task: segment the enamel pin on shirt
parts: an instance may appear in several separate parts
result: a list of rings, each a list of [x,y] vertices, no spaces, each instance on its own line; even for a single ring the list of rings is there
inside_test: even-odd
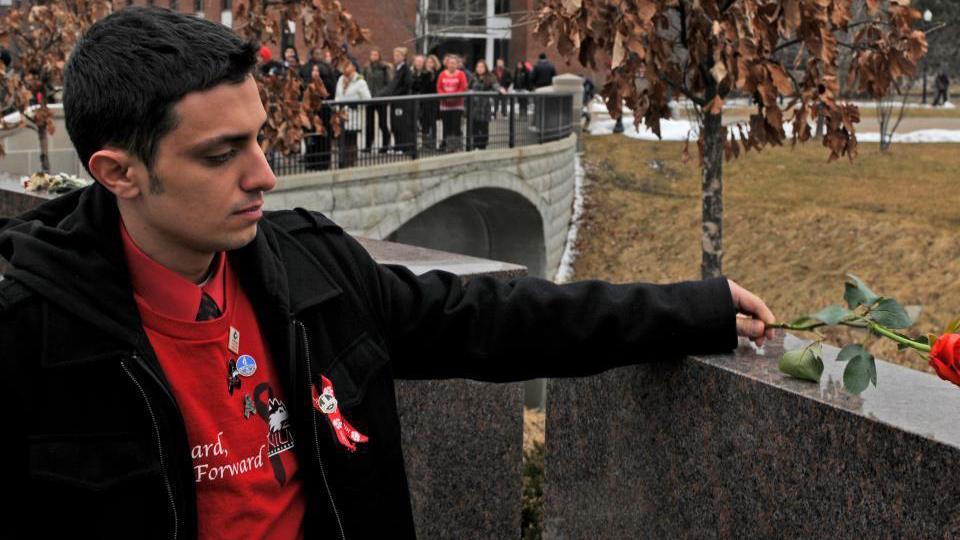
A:
[[[257,365],[255,359],[250,355],[242,355],[236,359],[236,368],[239,375],[246,377],[250,377],[257,371]]]
[[[235,327],[231,326],[229,330],[228,350],[233,353],[239,355],[240,333]]]
[[[240,388],[241,386],[240,374],[237,368],[236,360],[230,358],[227,363],[227,385],[229,394],[232,395],[235,388]]]
[[[357,449],[356,444],[368,442],[368,437],[362,434],[350,425],[340,412],[331,381],[321,374],[322,392],[318,392],[315,383],[312,387],[312,395],[314,408],[325,415],[333,428],[340,444],[349,451],[354,453]]]

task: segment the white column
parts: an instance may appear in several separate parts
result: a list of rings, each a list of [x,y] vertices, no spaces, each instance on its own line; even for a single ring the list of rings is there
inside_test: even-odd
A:
[[[494,66],[494,41],[495,43],[494,37],[491,36],[490,27],[491,22],[495,14],[495,0],[486,0],[486,13],[485,30],[487,35],[485,47],[485,58],[488,69],[492,70]]]

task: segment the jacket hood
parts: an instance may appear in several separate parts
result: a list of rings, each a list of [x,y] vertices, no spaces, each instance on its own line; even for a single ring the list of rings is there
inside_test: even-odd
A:
[[[97,183],[59,197],[17,217],[0,219],[0,255],[11,264],[5,276],[20,282],[39,295],[119,337],[130,343],[136,343],[136,336],[129,330],[138,326],[139,318],[126,265],[118,226],[119,215],[114,196]]]

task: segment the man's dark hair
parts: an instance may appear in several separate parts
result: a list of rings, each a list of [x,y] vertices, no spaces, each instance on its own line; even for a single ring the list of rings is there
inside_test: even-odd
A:
[[[12,55],[8,50],[4,49],[0,49],[0,60],[4,65],[4,66],[8,68],[12,65]]]
[[[133,154],[151,170],[158,142],[176,126],[179,120],[172,109],[189,92],[206,90],[225,82],[237,84],[243,82],[256,66],[257,47],[242,39],[225,26],[190,15],[159,8],[129,7],[114,13],[93,24],[77,43],[65,66],[63,104],[67,130],[82,163],[87,170],[90,156],[106,146],[122,148]]]
[[[547,57],[545,52],[541,52],[539,55],[539,59],[541,60],[545,60]]]

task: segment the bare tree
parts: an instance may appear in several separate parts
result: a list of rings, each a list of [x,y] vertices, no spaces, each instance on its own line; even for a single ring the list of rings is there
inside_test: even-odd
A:
[[[894,79],[913,74],[927,46],[924,34],[913,26],[922,16],[909,7],[909,0],[865,0],[867,16],[857,21],[851,16],[854,0],[543,0],[536,31],[544,42],[555,44],[564,56],[577,56],[581,64],[597,69],[597,58],[610,57],[613,71],[602,92],[612,116],[619,117],[624,103],[634,111],[636,126],[642,122],[659,137],[661,119],[670,117],[669,100],[677,94],[695,104],[701,114],[698,145],[702,172],[702,276],[720,276],[722,260],[722,161],[771,145],[782,145],[787,138],[784,123],[791,122],[793,143],[811,139],[810,121],[823,118],[825,133],[822,142],[829,151],[829,160],[856,156],[855,124],[860,120],[857,106],[841,101],[839,49],[853,51],[847,83],[874,97],[886,96]],[[728,128],[721,123],[724,101],[734,93],[752,97],[757,109],[747,122]],[[783,61],[778,53],[792,46],[798,50],[791,63]],[[638,73],[649,72],[648,85],[636,85]],[[783,109],[777,101],[781,96],[789,99]],[[854,39],[843,41],[850,31]]]

